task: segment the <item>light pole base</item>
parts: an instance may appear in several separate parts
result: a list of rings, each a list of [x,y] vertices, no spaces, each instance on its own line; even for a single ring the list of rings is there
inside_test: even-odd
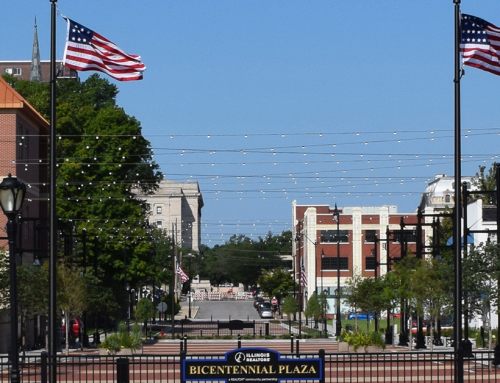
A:
[[[466,358],[473,358],[474,356],[474,354],[472,352],[472,342],[468,339],[464,339],[462,342],[463,357]]]
[[[500,343],[499,343],[495,346],[494,350],[494,354],[493,365],[497,366],[500,365]]]
[[[341,332],[342,328],[341,323],[339,319],[337,319],[336,322],[336,334],[335,332],[336,337],[340,337],[341,336]]]

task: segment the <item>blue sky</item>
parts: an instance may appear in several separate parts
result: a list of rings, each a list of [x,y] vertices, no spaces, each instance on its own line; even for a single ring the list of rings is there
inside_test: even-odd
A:
[[[291,203],[354,206],[396,205],[401,212],[414,212],[427,182],[436,174],[453,174],[453,0],[448,0],[252,1],[248,0],[174,1],[146,0],[141,2],[100,0],[75,1],[59,0],[58,7],[60,12],[106,36],[128,52],[141,54],[147,68],[143,82],[117,83],[120,91],[118,100],[127,112],[142,121],[143,133],[151,142],[158,162],[168,179],[199,181],[205,202],[202,214],[202,241],[210,246],[226,241],[231,234],[242,233],[256,239],[270,231],[277,233],[291,228]],[[500,134],[499,77],[473,68],[466,68],[462,84],[463,175],[473,175],[482,164],[489,167],[499,153]],[[0,59],[30,59],[34,17],[38,20],[42,59],[49,58],[50,1],[18,0],[0,18]],[[461,10],[500,25],[500,4],[499,0],[464,1]],[[65,36],[65,21],[58,17],[58,58],[62,58]]]

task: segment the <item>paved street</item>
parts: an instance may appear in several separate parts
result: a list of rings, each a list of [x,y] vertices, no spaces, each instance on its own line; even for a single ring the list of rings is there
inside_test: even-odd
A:
[[[195,319],[232,320],[236,319],[243,320],[248,320],[261,319],[257,311],[253,306],[253,301],[198,301],[194,303],[199,307]]]

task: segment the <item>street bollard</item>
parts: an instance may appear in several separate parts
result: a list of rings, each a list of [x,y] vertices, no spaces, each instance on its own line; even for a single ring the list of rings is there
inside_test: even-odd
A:
[[[291,352],[293,355],[294,349],[294,334],[291,334],[290,336],[290,340]]]
[[[180,346],[180,353],[182,353],[184,349],[183,345],[183,341],[182,340],[179,342]]]
[[[129,383],[129,359],[127,358],[118,358],[116,361],[116,375],[117,383]]]
[[[187,347],[187,339],[188,339],[187,335],[184,335],[183,339],[184,343],[184,351],[186,354],[188,350]]]
[[[299,356],[299,339],[296,339],[296,355]]]
[[[241,348],[241,334],[238,334],[237,341],[237,348]]]
[[[44,351],[44,352],[41,353],[41,361],[40,378],[40,382],[43,383],[47,383],[47,379],[48,375],[47,376],[48,368],[48,353]]]

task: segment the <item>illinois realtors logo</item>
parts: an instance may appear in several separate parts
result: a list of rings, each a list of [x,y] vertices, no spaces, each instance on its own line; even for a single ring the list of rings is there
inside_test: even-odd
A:
[[[223,357],[216,359],[185,358],[182,363],[182,381],[193,380],[222,380],[229,383],[239,382],[243,383],[264,382],[269,383],[278,382],[283,379],[288,380],[321,380],[323,376],[323,360],[319,358],[282,357],[279,352],[265,348],[240,348],[227,352]]]

